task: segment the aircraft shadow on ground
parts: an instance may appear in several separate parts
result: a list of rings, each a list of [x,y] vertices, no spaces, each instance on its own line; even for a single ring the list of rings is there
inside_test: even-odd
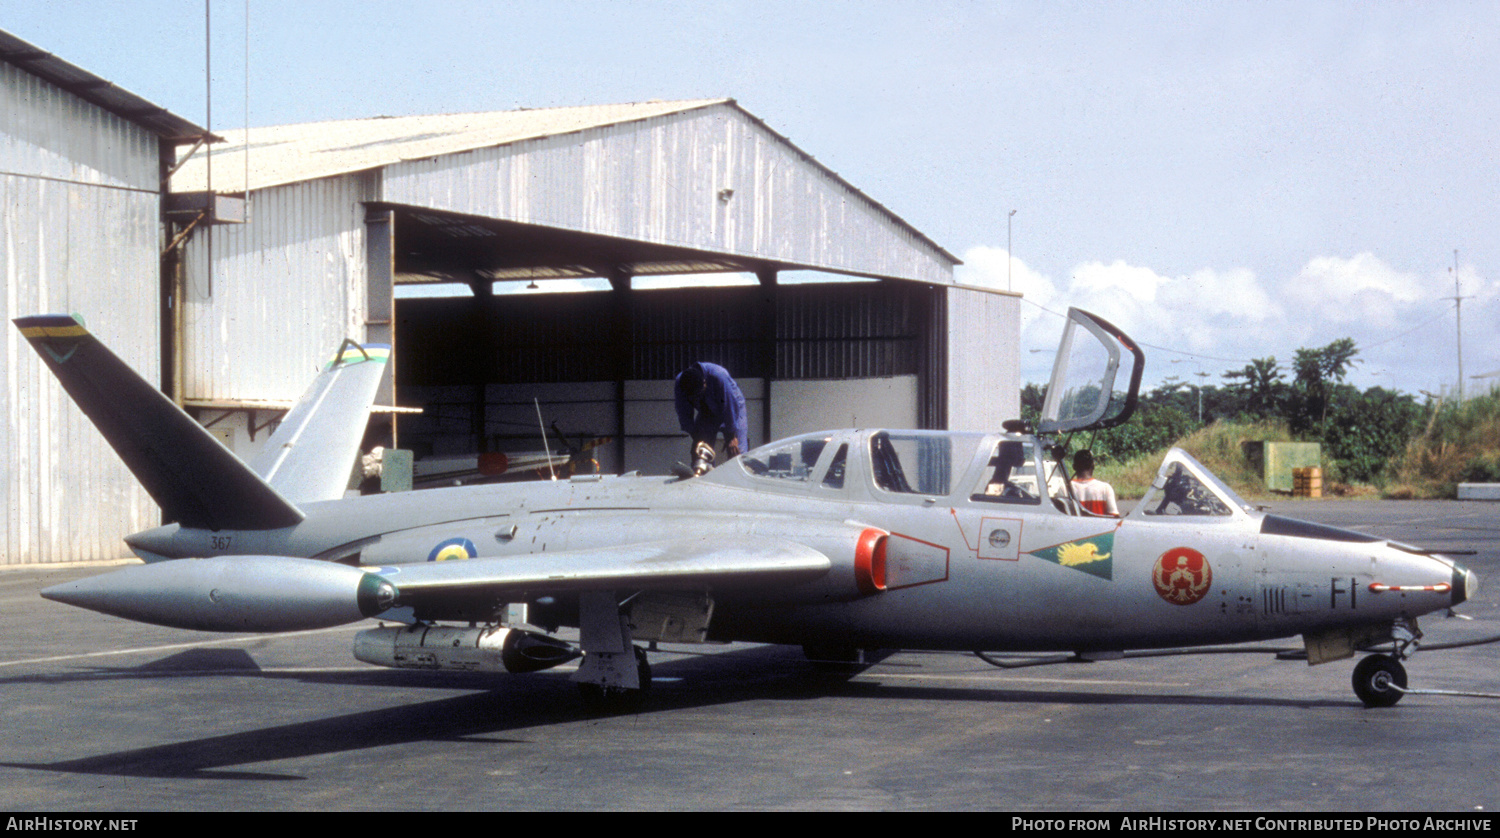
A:
[[[557,671],[519,675],[487,675],[389,670],[319,672],[261,671],[243,649],[215,649],[184,653],[130,669],[98,669],[64,675],[24,676],[8,682],[65,683],[105,679],[216,677],[286,680],[322,685],[392,689],[471,689],[473,693],[234,733],[45,763],[2,762],[7,767],[67,773],[163,778],[286,781],[306,779],[295,774],[242,770],[237,767],[327,754],[432,741],[486,742],[499,746],[533,741],[531,736],[509,737],[504,733],[626,713],[599,713],[586,710],[566,672]],[[850,680],[870,667],[854,666],[832,671],[816,669],[789,647],[757,647],[685,656],[652,664],[656,680],[644,705],[633,713],[649,714],[756,700],[800,701],[832,696],[855,699],[1030,703],[1228,706],[1348,707],[1352,701],[1307,700],[1090,691],[1040,690],[963,686],[917,686]]]

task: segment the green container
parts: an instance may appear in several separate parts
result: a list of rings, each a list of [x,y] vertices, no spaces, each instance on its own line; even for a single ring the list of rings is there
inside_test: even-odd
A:
[[[383,453],[381,480],[381,492],[390,492],[411,491],[413,486],[413,451],[387,448]]]
[[[1247,459],[1261,474],[1267,489],[1273,491],[1292,492],[1294,484],[1292,469],[1307,467],[1321,467],[1321,448],[1320,443],[1247,441],[1241,445]]]

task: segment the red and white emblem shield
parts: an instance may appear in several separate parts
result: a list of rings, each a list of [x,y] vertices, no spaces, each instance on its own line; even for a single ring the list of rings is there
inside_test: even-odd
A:
[[[1152,580],[1157,593],[1168,602],[1179,605],[1190,605],[1199,601],[1208,593],[1212,583],[1212,572],[1209,564],[1203,554],[1191,548],[1178,547],[1167,551],[1158,558],[1152,570]]]

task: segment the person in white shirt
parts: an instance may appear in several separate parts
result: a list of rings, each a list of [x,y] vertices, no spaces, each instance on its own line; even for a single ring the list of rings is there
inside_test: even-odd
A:
[[[1093,477],[1095,464],[1091,452],[1085,448],[1075,453],[1073,460],[1073,475],[1071,483],[1074,496],[1085,510],[1093,514],[1119,517],[1119,512],[1113,487],[1108,483]]]

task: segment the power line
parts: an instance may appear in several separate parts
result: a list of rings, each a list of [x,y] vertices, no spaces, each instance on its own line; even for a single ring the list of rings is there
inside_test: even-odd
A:
[[[1252,363],[1254,359],[1242,359],[1218,357],[1195,352],[1184,351],[1156,345],[1131,338],[1138,345],[1156,350],[1200,359],[1234,363]],[[1023,297],[1022,300],[1062,319],[1066,319],[1066,315],[1055,311]]]
[[[1432,318],[1406,331],[1380,341],[1364,345],[1364,349],[1372,348],[1386,344],[1406,336],[1423,328],[1440,319],[1446,317],[1447,309]]]
[[[1433,317],[1407,330],[1378,341],[1363,343],[1356,341],[1356,345],[1361,352],[1387,344],[1418,331],[1445,317],[1451,308],[1446,308]],[[1232,363],[1253,363],[1256,359],[1230,358],[1207,355],[1200,353],[1175,349],[1135,340],[1138,345],[1160,351],[1193,358]],[[1023,300],[1053,315],[1066,319],[1065,315],[1022,297]],[[1459,303],[1455,300],[1455,308]]]

